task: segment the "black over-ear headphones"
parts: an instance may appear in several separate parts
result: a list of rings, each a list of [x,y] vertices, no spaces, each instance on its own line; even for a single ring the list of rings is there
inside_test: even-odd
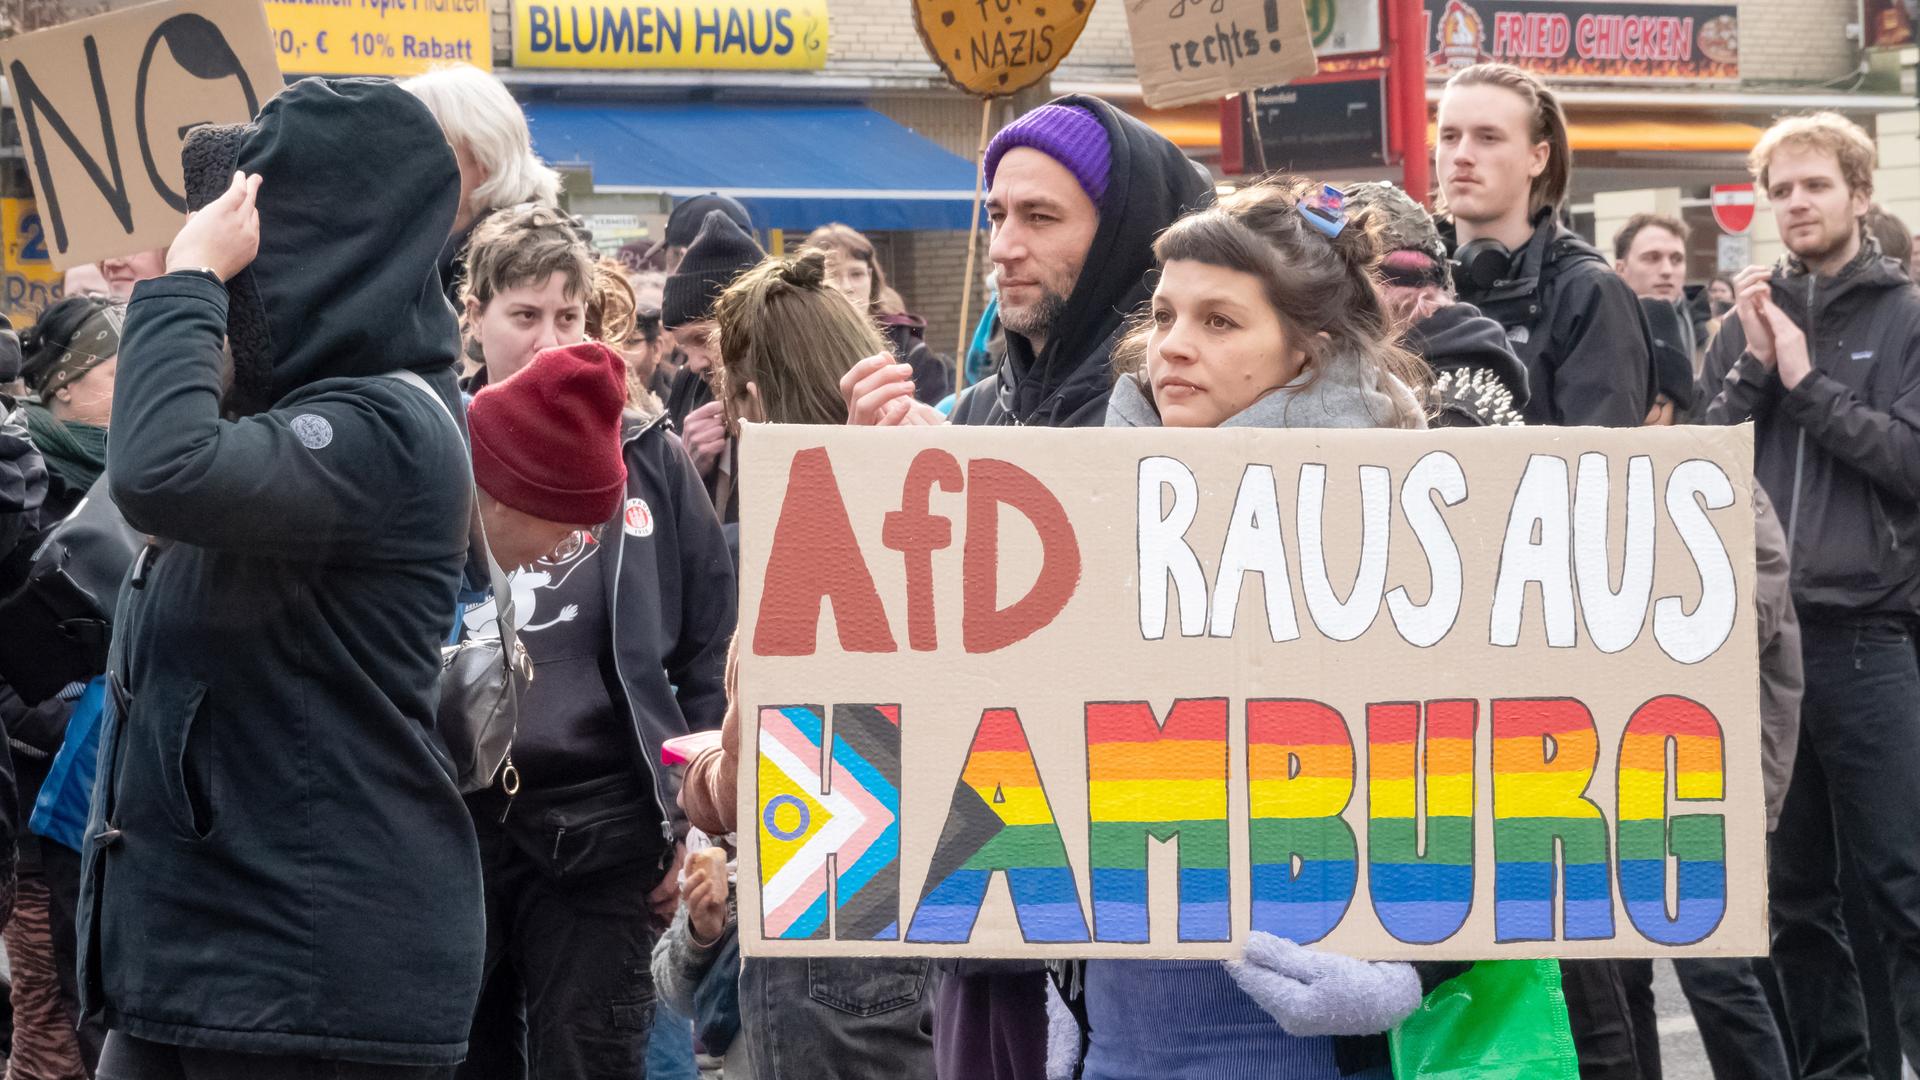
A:
[[[1463,290],[1471,294],[1484,292],[1510,276],[1513,268],[1514,255],[1503,243],[1491,237],[1481,237],[1461,245],[1454,255],[1452,263]]]

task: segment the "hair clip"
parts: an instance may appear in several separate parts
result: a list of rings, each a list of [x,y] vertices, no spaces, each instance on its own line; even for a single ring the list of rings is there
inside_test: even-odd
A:
[[[1319,193],[1309,196],[1298,204],[1305,220],[1331,240],[1337,238],[1348,222],[1344,210],[1344,194],[1331,184],[1324,186]]]

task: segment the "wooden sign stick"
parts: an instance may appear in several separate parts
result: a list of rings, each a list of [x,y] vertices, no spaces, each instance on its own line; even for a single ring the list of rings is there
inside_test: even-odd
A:
[[[968,234],[967,256],[959,321],[959,338],[955,356],[955,396],[966,388],[968,349],[973,335],[970,323],[971,294],[976,271],[979,221],[984,195],[984,157],[989,143],[993,98],[983,98],[981,127],[975,159],[976,171],[976,185]]]

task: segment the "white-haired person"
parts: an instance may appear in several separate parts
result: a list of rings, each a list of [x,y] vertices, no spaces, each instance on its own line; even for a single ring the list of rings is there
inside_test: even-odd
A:
[[[401,81],[400,86],[421,100],[438,121],[458,163],[461,183],[460,200],[450,239],[440,259],[440,269],[450,300],[456,297],[457,282],[464,272],[463,250],[475,224],[496,210],[531,202],[557,207],[561,177],[535,154],[526,118],[518,102],[496,77],[468,64],[453,64]]]

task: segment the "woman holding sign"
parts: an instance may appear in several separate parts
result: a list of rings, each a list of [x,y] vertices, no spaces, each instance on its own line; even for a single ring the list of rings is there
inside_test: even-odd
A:
[[[1399,348],[1370,274],[1381,253],[1374,212],[1346,216],[1338,190],[1282,179],[1242,190],[1172,226],[1154,245],[1162,269],[1149,317],[1116,352],[1117,378],[1105,422],[1112,427],[1425,428],[1419,401],[1428,376],[1420,360]],[[1239,1079],[1392,1076],[1383,1033],[1417,1008],[1425,992],[1467,965],[1365,962],[1321,951],[1255,930],[1240,962],[1092,960],[1085,965],[1084,1002],[1088,1033],[1083,1075],[1091,1080],[1232,1076]]]

